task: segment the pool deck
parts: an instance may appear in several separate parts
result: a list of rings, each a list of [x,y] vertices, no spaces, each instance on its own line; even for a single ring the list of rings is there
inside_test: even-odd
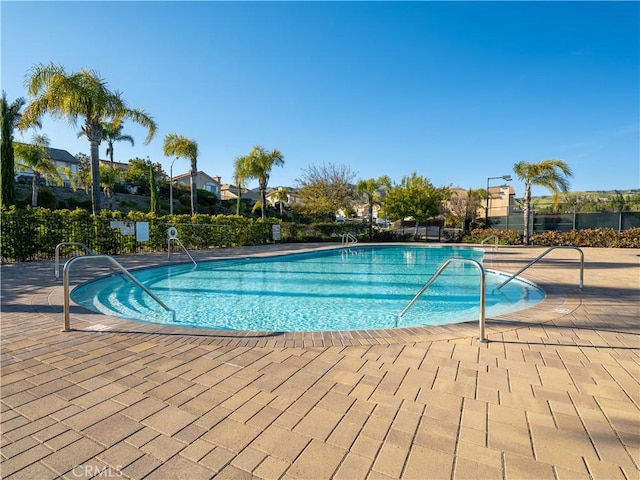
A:
[[[104,478],[165,479],[461,479],[640,479],[640,250],[585,248],[584,290],[579,291],[579,253],[569,249],[556,249],[522,275],[544,288],[548,295],[542,303],[528,310],[487,320],[488,343],[477,342],[478,322],[445,326],[362,332],[264,333],[188,330],[126,321],[93,313],[71,303],[71,331],[63,333],[63,282],[55,280],[53,260],[1,265],[2,346],[0,475],[4,479]],[[486,247],[486,268],[513,273],[546,249],[537,247]],[[313,243],[210,250],[194,253],[195,260],[263,255],[325,247]],[[167,263],[166,253],[115,257],[128,268]],[[78,262],[71,273],[72,286],[106,272],[106,268]],[[176,251],[171,260],[184,263],[186,256]]]

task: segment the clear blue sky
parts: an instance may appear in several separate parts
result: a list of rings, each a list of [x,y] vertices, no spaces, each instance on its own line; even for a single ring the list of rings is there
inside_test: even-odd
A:
[[[286,165],[272,170],[270,186],[294,185],[306,167],[324,163],[347,164],[359,179],[387,174],[396,182],[415,171],[437,186],[485,187],[488,177],[512,174],[513,163],[556,158],[566,161],[575,172],[571,190],[587,190],[640,188],[640,88],[639,73],[640,3],[634,2],[75,2],[1,2],[2,49],[2,87],[10,100],[28,95],[23,85],[26,72],[35,64],[54,62],[73,72],[84,67],[98,71],[112,90],[120,90],[130,107],[145,109],[160,126],[153,142],[144,146],[145,130],[129,122],[123,131],[136,138],[135,148],[121,141],[114,148],[117,162],[139,157],[161,163],[168,174],[172,159],[162,156],[163,136],[176,132],[199,142],[198,169],[232,183],[234,157],[247,154],[255,143],[282,151]],[[64,121],[45,120],[43,132],[50,136],[52,147],[89,154],[89,143]],[[177,159],[173,167],[174,176],[189,171],[189,162]],[[521,197],[523,184],[514,177],[513,186]],[[534,189],[534,194],[546,194],[545,189]],[[100,157],[107,158],[103,143]]]

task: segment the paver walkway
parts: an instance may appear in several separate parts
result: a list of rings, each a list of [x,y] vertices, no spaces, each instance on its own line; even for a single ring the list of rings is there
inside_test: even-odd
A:
[[[53,277],[53,261],[2,265],[2,299],[1,476],[6,479],[101,478],[170,479],[230,478],[341,479],[636,479],[640,478],[640,251],[636,249],[585,249],[584,292],[577,289],[579,274],[576,250],[556,250],[523,275],[545,289],[550,296],[538,307],[487,322],[488,344],[476,342],[477,324],[354,333],[268,335],[173,329],[124,321],[88,312],[72,304],[71,332],[62,332],[62,285]],[[487,250],[487,267],[512,273],[545,250],[540,248],[503,247]],[[304,249],[311,245],[283,245],[197,252],[197,259]],[[127,267],[166,262],[165,255],[117,257]],[[72,275],[73,285],[101,271],[90,267]]]

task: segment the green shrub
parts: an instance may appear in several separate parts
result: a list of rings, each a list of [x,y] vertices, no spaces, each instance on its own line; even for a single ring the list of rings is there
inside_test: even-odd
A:
[[[640,248],[640,227],[635,227],[622,232],[609,228],[602,228],[579,230],[573,230],[569,232],[564,232],[550,231],[538,234],[532,235],[532,241],[534,245],[548,246],[559,246],[564,245],[584,247],[628,248]]]
[[[462,241],[466,243],[480,243],[484,240],[492,236],[496,236],[498,239],[498,243],[502,245],[517,245],[522,243],[522,235],[520,232],[512,230],[501,230],[488,228],[486,229],[476,229],[472,230],[471,234],[462,238]],[[492,243],[493,239],[488,241]]]

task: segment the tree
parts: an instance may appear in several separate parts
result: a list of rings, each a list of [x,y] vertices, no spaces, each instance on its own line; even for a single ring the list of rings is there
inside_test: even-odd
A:
[[[420,176],[413,172],[411,176],[403,178],[400,185],[393,186],[388,192],[385,198],[384,210],[388,217],[393,220],[405,220],[403,219],[410,216],[416,219],[416,232],[420,221],[425,221],[438,215],[440,211],[443,201],[449,197],[450,193],[450,187],[434,187],[428,179]]]
[[[355,174],[346,165],[338,165],[329,163],[318,166],[313,165],[304,170],[301,178],[296,180],[300,185],[299,193],[301,204],[296,207],[300,212],[316,219],[330,218],[335,219],[336,212],[341,209],[348,209],[351,205],[355,194],[355,190],[352,184]]]
[[[236,184],[237,188],[236,216],[241,214],[241,202],[242,190],[245,186],[246,181],[250,176],[250,161],[248,156],[238,156],[234,161],[234,180]]]
[[[266,216],[266,191],[271,169],[275,166],[282,166],[284,163],[284,158],[281,152],[276,149],[269,151],[265,150],[262,146],[256,145],[245,159],[247,178],[253,178],[258,180],[261,199],[261,215],[264,220]]]
[[[166,135],[164,141],[163,150],[164,156],[173,156],[190,160],[191,164],[191,216],[195,215],[197,207],[197,188],[196,183],[198,147],[197,142],[180,135],[172,133]]]
[[[54,182],[60,185],[65,184],[53,161],[48,158],[49,138],[43,134],[37,134],[33,136],[32,144],[16,143],[15,148],[15,157],[20,160],[17,170],[24,171],[31,169],[33,171],[32,188],[32,206],[37,206],[38,192],[41,179]]]
[[[72,187],[74,191],[78,188],[83,188],[88,195],[91,185],[91,162],[90,157],[83,153],[76,153],[75,158],[79,160],[78,171],[72,174],[67,167],[66,172],[67,177],[70,179]]]
[[[450,200],[448,209],[451,216],[457,225],[462,226],[465,233],[468,233],[471,224],[477,217],[477,213],[479,208],[483,207],[483,202],[486,197],[486,189],[468,189],[463,197],[454,192]]]
[[[150,163],[149,166],[150,192],[150,214],[158,215],[160,211],[160,204],[158,194],[158,188],[156,182],[156,177],[155,172],[153,167]]]
[[[8,103],[4,90],[0,102],[0,153],[1,157],[0,168],[0,187],[1,193],[0,204],[0,208],[6,208],[16,204],[15,180],[14,159],[13,132],[21,116],[20,109],[25,105],[25,99],[21,97],[15,100],[11,103]]]
[[[100,172],[101,186],[106,197],[110,203],[109,208],[112,209],[113,186],[120,181],[121,177],[121,172],[119,168],[111,166],[104,165],[100,165]]]
[[[99,146],[102,140],[102,124],[111,121],[121,122],[128,118],[148,129],[148,134],[144,144],[149,143],[154,136],[157,126],[151,117],[142,110],[129,108],[119,92],[112,92],[106,87],[106,83],[96,71],[83,69],[79,72],[68,74],[63,67],[51,63],[47,65],[39,63],[30,69],[25,84],[32,101],[25,110],[19,124],[25,127],[31,125],[47,113],[54,118],[66,118],[70,124],[76,125],[79,116],[83,118],[82,132],[87,138],[90,144],[91,172],[92,186],[91,193],[93,215],[99,214],[100,209]]]
[[[134,147],[134,138],[129,135],[123,135],[122,132],[123,127],[122,122],[114,121],[103,123],[102,139],[107,142],[107,146],[106,153],[109,157],[110,161],[110,166],[114,167],[114,142],[127,141]]]
[[[377,179],[372,178],[365,180],[360,180],[356,186],[356,190],[359,195],[364,195],[366,196],[369,208],[369,240],[371,240],[373,236],[373,209],[376,204],[379,205],[382,197],[380,190],[381,187],[391,188],[391,179],[387,176],[382,176]]]
[[[156,180],[157,183],[166,183],[166,174],[162,169],[161,163],[153,163],[149,158],[143,159],[137,157],[128,161],[129,168],[124,171],[123,176],[123,181],[132,186],[137,188],[137,194],[146,195],[150,194],[150,189],[149,167],[152,166],[155,172]]]
[[[290,189],[287,187],[279,187],[277,191],[272,196],[277,200],[279,205],[280,217],[284,219],[284,205],[289,199],[289,193]]]
[[[568,177],[571,177],[573,174],[570,168],[564,161],[555,159],[548,159],[537,163],[529,163],[522,161],[515,164],[513,168],[516,175],[520,180],[524,181],[525,187],[523,202],[524,225],[523,240],[524,245],[528,245],[530,240],[530,218],[531,196],[531,187],[535,185],[544,187],[548,189],[553,193],[562,192],[567,192],[569,187]]]

